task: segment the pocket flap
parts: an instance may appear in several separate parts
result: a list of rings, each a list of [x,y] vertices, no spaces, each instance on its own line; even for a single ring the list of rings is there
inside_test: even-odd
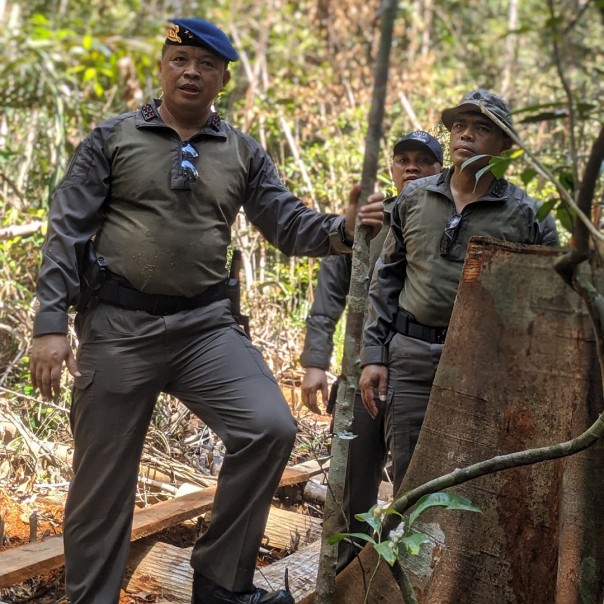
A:
[[[93,382],[95,371],[91,370],[92,371],[81,371],[81,375],[74,378],[74,388],[81,390],[85,390]]]

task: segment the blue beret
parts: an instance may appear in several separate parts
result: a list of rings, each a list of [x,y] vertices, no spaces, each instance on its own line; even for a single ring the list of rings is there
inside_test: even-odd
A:
[[[167,35],[165,43],[169,45],[179,45],[200,46],[205,47],[229,61],[238,61],[239,55],[224,32],[210,22],[200,19],[188,18],[190,19],[170,19],[167,25]]]

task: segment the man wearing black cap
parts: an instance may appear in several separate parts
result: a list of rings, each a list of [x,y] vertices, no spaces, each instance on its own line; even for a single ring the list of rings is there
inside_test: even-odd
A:
[[[268,593],[252,586],[255,563],[273,494],[293,446],[297,426],[269,368],[235,321],[225,285],[227,258],[232,224],[241,208],[267,239],[287,255],[317,255],[349,250],[355,215],[353,202],[345,218],[312,211],[284,187],[270,158],[254,139],[229,126],[212,110],[212,102],[229,81],[228,63],[239,57],[225,34],[213,24],[197,19],[173,19],[170,24],[161,59],[159,75],[163,96],[134,111],[104,121],[81,143],[53,200],[37,289],[40,306],[35,318],[31,362],[32,383],[48,399],[59,392],[63,362],[74,377],[71,423],[74,437],[74,471],[65,511],[64,535],[67,591],[71,604],[117,604],[128,553],[140,456],[154,405],[161,391],[176,396],[222,438],[227,451],[219,478],[210,527],[193,547],[193,604],[293,604],[291,594],[285,590]],[[69,306],[77,306],[78,352],[75,360],[66,336]],[[382,222],[382,205],[367,205],[358,212],[361,222],[379,229]],[[91,254],[91,238],[99,260]]]
[[[300,363],[306,370],[302,385],[302,402],[314,413],[320,413],[317,397],[319,391],[322,395],[323,403],[327,402],[328,386],[326,372],[330,367],[333,348],[333,338],[336,325],[344,311],[350,283],[351,269],[351,255],[328,256],[321,261],[313,303],[306,322],[307,328],[303,351],[300,358]],[[441,146],[437,139],[424,131],[414,131],[398,139],[393,146],[390,162],[390,172],[397,194],[401,193],[409,183],[420,178],[440,173],[442,169],[443,155]],[[384,226],[379,234],[371,242],[372,265],[376,261],[389,228],[389,217],[396,195],[384,200]],[[381,193],[370,196],[373,201],[381,198]]]
[[[333,349],[333,338],[336,326],[344,311],[351,278],[351,256],[327,256],[321,261],[314,301],[306,322],[307,328],[304,346],[300,361],[305,370],[302,386],[302,401],[312,412],[321,413],[318,403],[318,392],[321,392],[323,403],[328,403],[328,384],[326,372],[329,368]],[[373,421],[365,409],[359,396],[355,401],[352,431],[357,437],[350,441],[345,494],[345,503],[349,532],[363,532],[368,526],[354,518],[356,514],[366,512],[376,501],[388,449],[395,460],[398,456],[397,443],[391,439],[382,422]],[[390,167],[392,180],[399,195],[412,181],[441,173],[443,161],[442,148],[437,139],[424,131],[414,131],[398,139],[393,146]],[[384,226],[378,236],[372,240],[370,249],[372,267],[377,258],[389,228],[389,219],[396,197],[390,197],[384,201]],[[343,567],[354,557],[354,549],[349,542],[339,542],[338,570]],[[337,390],[337,381],[332,387],[330,400],[334,401]],[[401,454],[408,455],[405,448]],[[375,199],[381,198],[381,194],[377,194]]]
[[[446,334],[470,237],[480,235],[526,244],[554,245],[558,243],[554,220],[550,215],[542,223],[536,220],[537,202],[519,188],[487,171],[476,181],[477,172],[488,164],[490,156],[497,156],[512,146],[512,139],[489,116],[487,109],[512,131],[512,122],[507,105],[499,96],[479,88],[465,95],[458,106],[442,111],[442,121],[450,132],[449,148],[453,166],[440,174],[411,184],[397,200],[391,214],[391,228],[376,266],[370,288],[368,314],[361,357],[363,369],[360,381],[362,400],[369,414],[377,419],[385,415],[392,437],[405,455],[396,462],[394,487],[397,492],[417,441]],[[485,156],[461,168],[467,160],[480,155]]]

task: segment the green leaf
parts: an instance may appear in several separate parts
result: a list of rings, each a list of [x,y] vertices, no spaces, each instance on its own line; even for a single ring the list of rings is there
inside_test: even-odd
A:
[[[470,500],[457,494],[445,492],[440,492],[427,495],[419,499],[409,517],[409,528],[416,521],[423,512],[432,507],[443,507],[447,509],[462,510],[482,513],[480,509],[472,504]]]
[[[565,205],[561,204],[556,208],[556,216],[562,225],[567,231],[572,232],[574,223],[574,214],[572,214]]]
[[[401,540],[404,545],[407,552],[411,555],[415,556],[419,555],[420,549],[421,544],[425,543],[430,542],[430,538],[425,534],[418,531],[413,531],[412,533],[406,536]]]
[[[393,547],[392,542],[387,540],[383,542],[375,544],[374,548],[380,557],[384,558],[391,567],[397,559],[398,555],[398,547]]]
[[[490,161],[490,165],[491,171],[496,178],[502,178],[505,173],[512,162],[512,158],[504,157],[493,157]]]
[[[522,182],[525,186],[526,187],[535,177],[538,174],[537,171],[530,167],[523,170],[520,176]]]
[[[551,212],[558,202],[558,199],[553,198],[543,203],[537,211],[536,215],[537,221],[543,221],[547,215]]]
[[[475,179],[477,185],[479,181],[482,176],[486,173],[490,171],[491,171],[491,167],[492,166],[488,165],[476,172]]]
[[[461,169],[462,170],[474,163],[486,157],[491,158],[492,156],[484,154],[480,154],[472,157],[468,159],[462,164]]]
[[[504,152],[503,155],[509,157],[513,160],[519,159],[519,158],[523,156],[525,152],[524,149],[518,148],[516,149],[510,149]]]
[[[554,170],[554,172],[560,183],[567,191],[573,192],[575,187],[574,186],[574,177],[572,172],[568,169],[564,167],[561,167]]]
[[[392,507],[385,508],[382,513],[376,516],[373,511],[379,506],[375,505],[367,512],[360,514],[355,514],[355,519],[368,523],[375,532],[381,533],[383,521],[386,515],[394,514],[402,518],[404,517]]]
[[[83,36],[82,41],[82,45],[86,50],[90,51],[93,47],[94,40],[93,40],[92,36],[91,36],[87,34]]]
[[[335,533],[337,534],[330,535],[327,540],[329,544],[334,545],[345,539],[352,538],[363,540],[369,543],[376,544],[375,540],[369,535],[365,533]]]
[[[97,72],[95,68],[89,67],[85,69],[83,76],[83,82],[88,82],[96,79]]]
[[[376,506],[373,506],[370,511],[362,514],[356,514],[355,518],[360,521],[363,521],[369,524],[373,530],[378,533],[381,533],[383,516],[377,517],[372,513]]]

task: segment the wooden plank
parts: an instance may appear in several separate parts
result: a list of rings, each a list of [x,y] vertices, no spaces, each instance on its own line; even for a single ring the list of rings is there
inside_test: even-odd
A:
[[[265,567],[256,570],[254,581],[255,585],[269,591],[284,587],[285,570],[288,569],[289,588],[296,602],[315,591],[317,574],[319,562],[321,541],[317,540],[305,547]]]
[[[322,527],[322,520],[311,516],[273,507],[270,510],[269,516],[265,530],[265,538],[263,541],[263,545],[268,548],[273,549],[294,551],[315,541],[321,537]]]
[[[129,567],[134,569],[131,576],[126,578],[123,587],[128,593],[147,592],[153,595],[158,595],[175,604],[189,604],[191,598],[193,571],[190,565],[191,548],[180,548],[164,543],[151,543],[146,541],[133,544]],[[256,570],[254,578],[255,585],[269,591],[284,587],[285,570],[288,569],[290,591],[296,601],[305,596],[314,592],[320,552],[320,540],[270,565]]]
[[[192,589],[193,570],[190,564],[192,548],[181,548],[161,542],[154,543],[149,540],[146,540],[132,544],[127,568],[133,569],[131,575],[127,575],[122,586],[127,593],[147,592],[153,595],[159,595],[171,602],[190,604]]]
[[[7,587],[22,582],[26,579],[57,568],[64,564],[63,541],[62,536],[58,535],[42,541],[13,548],[0,552],[0,587]],[[135,511],[131,540],[140,539],[182,522],[196,517],[211,509],[216,488],[211,487],[191,493]],[[285,486],[307,481],[313,473],[321,471],[310,464],[305,464],[301,470],[295,466],[286,468],[278,486]]]

